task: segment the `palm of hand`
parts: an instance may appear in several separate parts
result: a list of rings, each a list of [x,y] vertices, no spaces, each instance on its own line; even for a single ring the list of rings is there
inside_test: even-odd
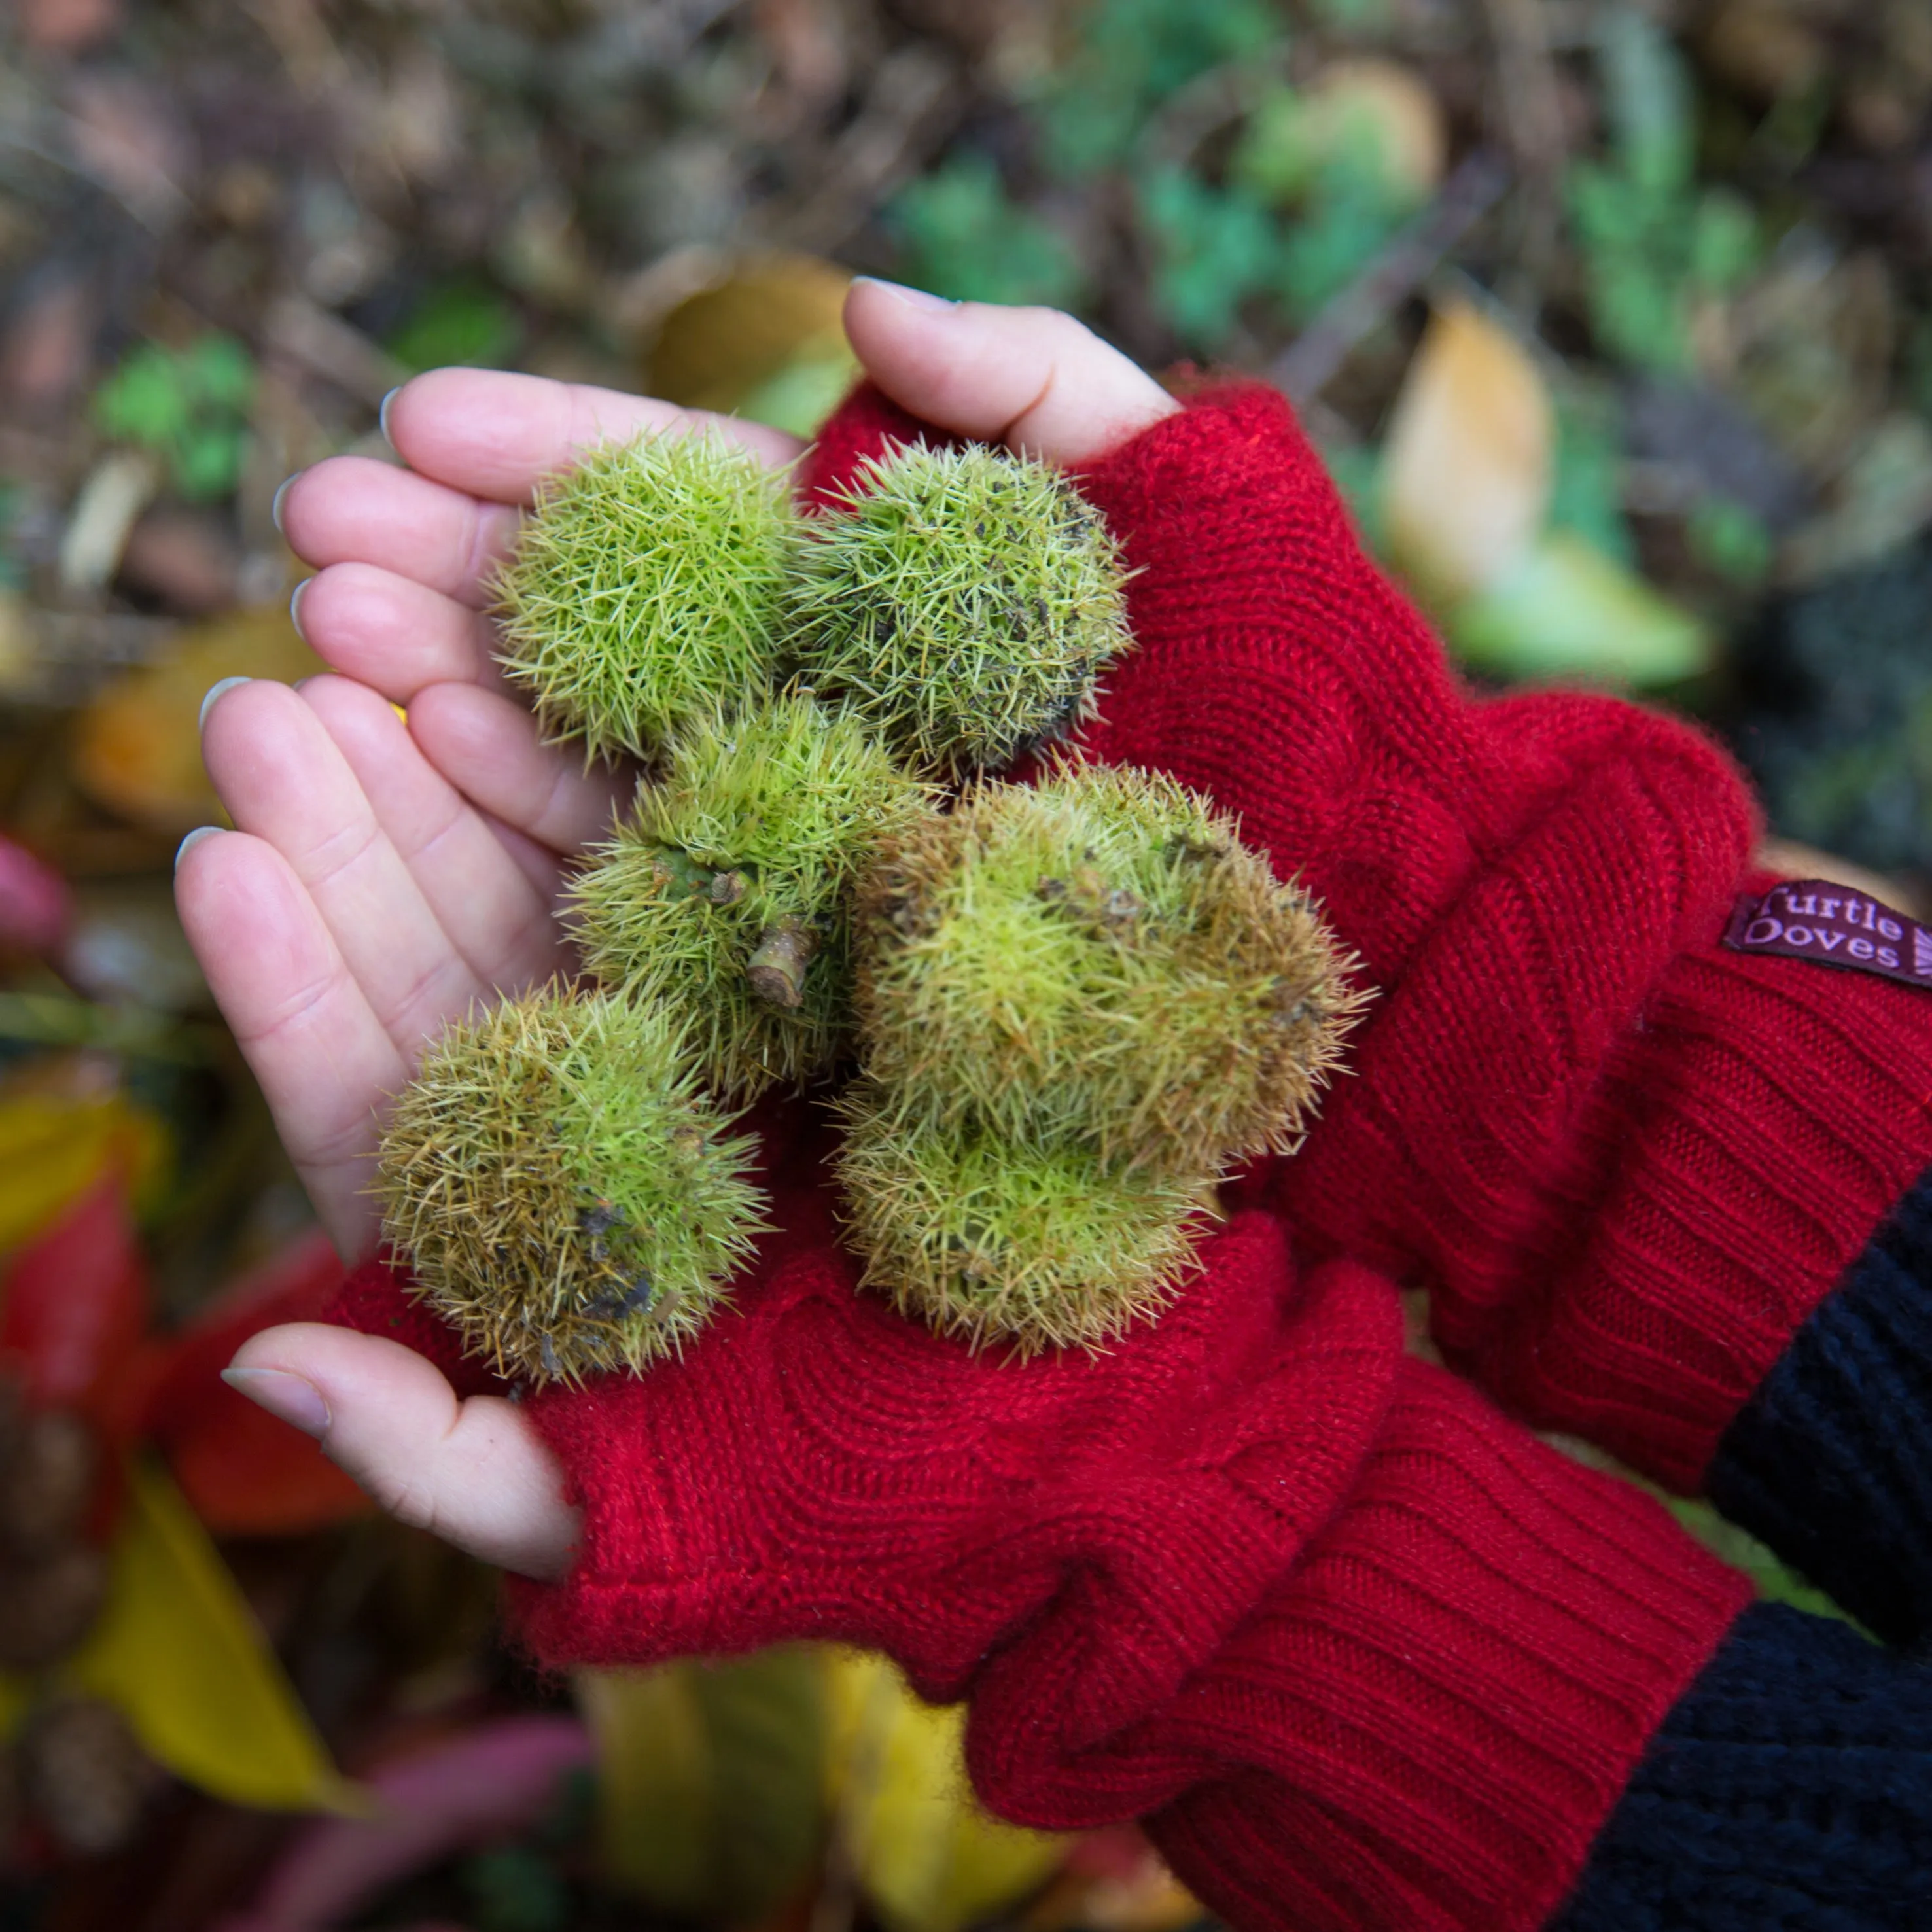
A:
[[[554,911],[569,860],[608,826],[632,780],[542,742],[529,712],[504,688],[495,666],[488,585],[535,487],[587,446],[691,421],[670,404],[531,377],[448,370],[418,379],[393,398],[386,426],[408,470],[350,457],[320,464],[286,490],[281,516],[290,545],[317,570],[300,601],[304,634],[332,670],[296,688],[258,681],[226,692],[205,719],[204,758],[238,831],[198,842],[182,860],[176,887],[183,922],[326,1226],[352,1258],[374,1248],[380,1216],[369,1191],[381,1109],[409,1078],[422,1045],[451,1018],[568,966]],[[258,1336],[238,1358],[258,1397],[299,1377],[316,1396],[278,1405],[307,1414],[329,1453],[389,1508],[487,1556],[539,1574],[566,1561],[572,1528],[542,1449],[513,1409],[484,1397],[460,1406],[434,1369],[389,1342],[298,1327]],[[848,305],[848,332],[876,380],[915,415],[1057,462],[1078,462],[1174,406],[1150,379],[1061,315],[931,305],[876,284],[858,284]],[[790,460],[800,446],[780,434],[732,422],[721,427],[776,464]]]

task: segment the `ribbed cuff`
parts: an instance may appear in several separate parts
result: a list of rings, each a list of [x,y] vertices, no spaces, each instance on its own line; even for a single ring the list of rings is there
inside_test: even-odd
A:
[[[1842,1624],[1775,1604],[1750,1609],[1668,1718],[1594,1847],[1570,1900],[1550,1932],[1919,1932],[1932,1922],[1932,1674],[1862,1640]]]
[[[1708,1494],[1727,1516],[1762,1539],[1868,1628],[1888,1642],[1922,1645],[1932,1631],[1932,1171],[1912,1186],[1860,1255],[1844,1280],[1816,1310],[1724,1436],[1709,1470]]]
[[[1185,1882],[1234,1924],[1296,1932],[1534,1932],[1572,1889],[1590,1847],[1660,1724],[1706,1663],[1750,1594],[1749,1584],[1695,1546],[1655,1504],[1628,1485],[1580,1468],[1526,1434],[1453,1378],[1412,1362],[1392,1420],[1349,1505],[1258,1615],[1177,1701],[1160,1741],[1196,1761],[1199,1782],[1150,1827]],[[971,1763],[996,1804],[1008,1799],[984,1702],[968,1734]]]

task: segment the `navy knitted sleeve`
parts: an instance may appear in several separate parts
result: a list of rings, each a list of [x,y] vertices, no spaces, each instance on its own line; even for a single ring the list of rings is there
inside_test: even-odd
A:
[[[1748,1610],[1660,1729],[1593,1849],[1575,1893],[1549,1932],[1922,1932],[1932,1925],[1932,1670],[1868,1642],[1843,1624],[1770,1604]]]
[[[1772,1372],[1725,1432],[1707,1475],[1708,1494],[1723,1514],[1761,1539],[1871,1630],[1891,1642],[1919,1645],[1932,1633],[1932,1171],[1901,1202],[1832,1293],[1816,1309]]]

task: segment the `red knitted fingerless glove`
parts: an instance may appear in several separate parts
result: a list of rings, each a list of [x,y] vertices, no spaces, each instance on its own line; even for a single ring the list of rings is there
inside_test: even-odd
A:
[[[782,1235],[682,1361],[528,1400],[525,1411],[562,1461],[585,1522],[579,1559],[561,1585],[512,1585],[524,1640],[546,1660],[634,1664],[812,1636],[886,1649],[928,1699],[970,1698],[968,1760],[986,1802],[1016,1820],[1066,1829],[1143,1814],[1181,1877],[1203,1898],[1256,1932],[1358,1932],[1364,1924],[1459,1932],[1532,1932],[1564,1898],[1657,1726],[1705,1664],[1750,1592],[1638,1492],[1558,1457],[1448,1376],[1405,1359],[1388,1284],[1352,1263],[1332,1262],[1297,1282],[1275,1216],[1244,1213],[1204,1247],[1205,1270],[1168,1315],[1099,1356],[1067,1352],[1019,1364],[934,1336],[855,1288],[854,1268],[834,1246],[824,1181],[807,1170],[774,1192]],[[398,1287],[374,1266],[362,1274],[364,1312]]]
[[[1448,1354],[1534,1419],[1584,1433],[1679,1486],[1695,1487],[1722,1431],[1932,1154],[1932,998],[1880,980],[1786,959],[1745,958],[1719,946],[1757,829],[1750,800],[1726,760],[1690,728],[1628,704],[1573,693],[1474,700],[1456,680],[1424,622],[1362,554],[1333,487],[1278,396],[1252,386],[1209,393],[1079,473],[1124,548],[1136,650],[1108,672],[1086,754],[1164,770],[1241,815],[1245,836],[1310,887],[1379,992],[1314,1134],[1279,1174],[1277,1199],[1300,1234],[1430,1286],[1436,1334]],[[818,501],[893,440],[945,440],[865,388],[829,424],[802,480]]]

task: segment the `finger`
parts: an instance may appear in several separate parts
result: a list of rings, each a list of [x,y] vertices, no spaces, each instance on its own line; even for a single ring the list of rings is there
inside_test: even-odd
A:
[[[543,884],[534,883],[484,816],[431,766],[394,709],[376,693],[346,678],[320,676],[305,682],[301,694],[343,757],[392,848],[407,869],[435,920],[483,986],[508,994],[550,974],[561,962],[551,904],[561,881],[554,860]]]
[[[392,445],[412,469],[462,491],[504,504],[523,506],[542,481],[574,465],[583,452],[602,443],[629,441],[642,433],[708,428],[754,452],[776,466],[793,460],[802,447],[797,439],[759,425],[610,390],[516,374],[452,368],[428,372],[403,386],[388,400],[383,423]]]
[[[530,715],[507,698],[472,686],[451,684],[433,686],[419,693],[409,710],[410,730],[430,762],[449,782],[488,813],[554,851],[570,856],[608,832],[617,813],[628,805],[635,790],[635,776],[598,762],[586,769],[575,748],[545,746]]]
[[[298,556],[320,568],[350,561],[374,565],[474,609],[485,609],[493,599],[493,578],[513,545],[521,520],[518,512],[502,503],[484,502],[442,484],[371,459],[345,456],[326,459],[294,478],[280,500],[280,519],[286,538]]]
[[[394,1342],[324,1324],[300,1323],[268,1329],[250,1338],[238,1352],[228,1378],[232,1385],[318,1440],[323,1451],[387,1513],[409,1526],[426,1530],[484,1561],[542,1580],[554,1580],[566,1570],[580,1528],[577,1513],[566,1503],[563,1472],[520,1409],[505,1399],[478,1395],[459,1402],[445,1377],[427,1360]]]
[[[862,279],[854,283],[844,310],[847,335],[867,370],[892,398],[922,419],[972,439],[1004,442],[1016,451],[1055,464],[1073,465],[1099,456],[1180,406],[1138,368],[1068,315],[1044,308],[1009,308],[974,302],[952,304],[890,284]]]
[[[225,830],[199,839],[183,854],[175,881],[179,915],[219,1006],[263,1093],[284,1146],[338,1251],[354,1259],[374,1250],[380,1216],[372,1196],[377,1108],[406,1083],[409,1068],[354,981],[322,917],[282,856],[260,838]]]
[[[287,686],[255,680],[225,692],[207,714],[203,731],[203,760],[236,826],[267,841],[284,856],[328,928],[346,967],[404,1059],[412,1062],[420,1041],[473,1004],[484,989],[442,928],[383,830],[354,775],[312,710]]]
[[[292,608],[303,639],[333,668],[398,703],[407,704],[424,685],[447,682],[472,682],[496,688],[501,677],[494,656],[498,645],[494,626],[482,613],[404,575],[364,562],[346,562],[329,566],[299,586]]]

